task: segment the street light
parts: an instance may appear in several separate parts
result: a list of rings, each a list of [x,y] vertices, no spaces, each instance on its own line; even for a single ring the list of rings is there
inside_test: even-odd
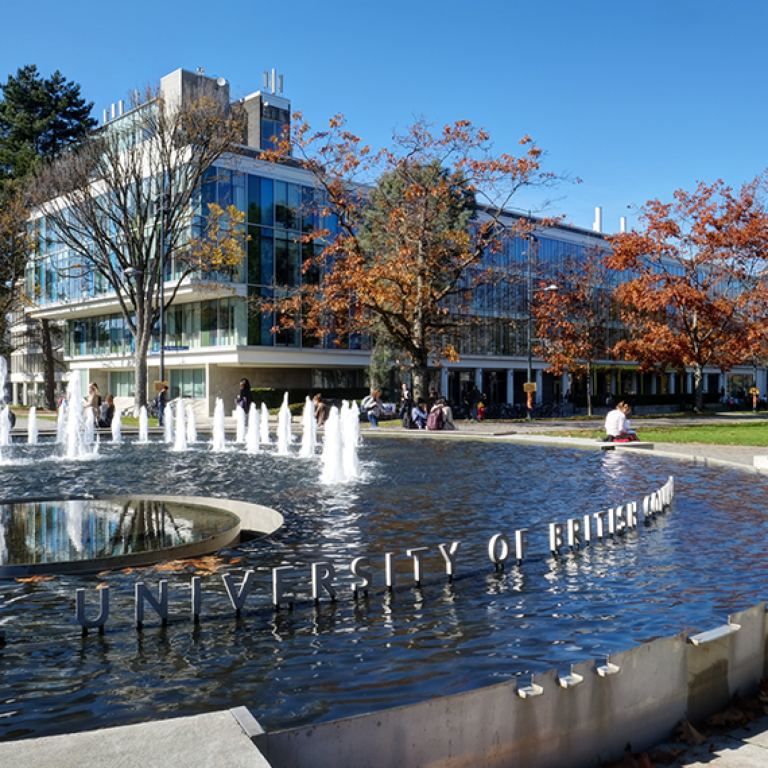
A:
[[[533,384],[532,377],[532,355],[533,341],[532,337],[533,329],[532,324],[533,316],[532,318],[533,297],[535,293],[556,291],[560,289],[555,283],[545,287],[534,291],[533,286],[532,258],[533,252],[533,243],[538,239],[530,233],[528,237],[527,280],[528,308],[527,317],[527,384],[526,388],[527,400],[527,420],[531,421],[532,417]]]

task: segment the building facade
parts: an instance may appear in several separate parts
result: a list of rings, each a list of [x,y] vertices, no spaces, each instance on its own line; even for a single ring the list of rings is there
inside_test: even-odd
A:
[[[201,193],[201,204],[234,205],[245,214],[249,239],[244,263],[225,272],[185,278],[164,318],[164,340],[157,328],[149,358],[149,383],[159,379],[160,344],[172,396],[194,400],[201,413],[211,414],[217,398],[232,403],[241,378],[249,378],[251,386],[310,391],[364,387],[371,351],[370,338],[352,336],[339,346],[334,339],[322,343],[296,329],[274,331],[275,318],[260,312],[259,301],[319,277],[301,268],[317,244],[301,243],[302,233],[330,223],[318,220],[314,178],[297,164],[271,164],[257,157],[289,119],[291,104],[278,90],[273,72],[272,84],[240,101],[247,116],[247,145],[209,171]],[[605,245],[600,231],[557,226],[539,228],[534,249],[529,238],[510,239],[502,252],[494,255],[495,267],[507,272],[510,279],[477,290],[470,310],[479,322],[454,342],[461,360],[435,366],[433,385],[456,403],[473,383],[494,403],[524,403],[530,340],[527,333],[530,298],[525,277],[529,270],[540,280],[554,273],[566,258]],[[50,318],[62,328],[64,361],[71,374],[97,383],[102,393],[113,393],[119,408],[132,404],[135,389],[133,340],[108,284],[91,273],[77,271],[78,256],[64,248],[41,216],[35,223],[40,232],[39,247],[26,268],[26,295],[38,297],[30,316]],[[690,392],[688,377],[639,376],[634,366],[605,361],[595,378],[595,393],[607,396],[629,392]],[[162,79],[163,93],[176,99],[205,86],[228,98],[228,84],[201,74],[178,70]],[[30,348],[20,350],[10,372],[14,403],[29,404],[41,387],[38,374],[24,369]],[[572,384],[566,378],[547,374],[545,361],[533,359],[538,402],[560,402]],[[730,380],[713,370],[705,379],[705,391],[729,390]],[[165,266],[166,295],[177,285],[173,261]],[[105,125],[127,118],[119,105],[105,114]],[[736,372],[751,386],[753,371]],[[764,392],[765,378],[762,368],[757,383]]]

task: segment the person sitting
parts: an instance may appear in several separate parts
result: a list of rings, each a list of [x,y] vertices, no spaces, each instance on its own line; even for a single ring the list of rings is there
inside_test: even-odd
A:
[[[425,429],[428,416],[425,399],[419,397],[416,404],[412,409],[411,416],[413,422],[418,429]]]
[[[605,422],[606,441],[620,441],[625,442],[637,440],[637,435],[632,429],[627,417],[631,407],[623,401],[617,404],[616,408],[607,414]]]
[[[110,428],[113,420],[115,410],[113,394],[107,394],[104,401],[99,408],[99,413],[98,426],[101,428]]]
[[[384,408],[381,402],[381,390],[377,388],[373,388],[369,396],[363,399],[361,405],[365,411],[368,419],[372,427],[378,428],[378,421],[385,413]]]
[[[442,410],[442,420],[443,424],[442,429],[448,431],[453,431],[457,429],[454,423],[452,409],[444,397],[439,396],[434,407],[440,407]]]

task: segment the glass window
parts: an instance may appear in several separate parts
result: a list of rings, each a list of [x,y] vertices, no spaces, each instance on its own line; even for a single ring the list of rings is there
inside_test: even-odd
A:
[[[273,180],[269,178],[261,178],[260,181],[261,225],[274,226],[274,187]]]
[[[135,397],[135,373],[131,370],[125,371],[113,371],[109,373],[109,392],[116,397]]]
[[[261,224],[261,180],[258,176],[249,175],[247,178],[247,188],[248,198],[247,219],[250,224]]]
[[[172,398],[176,398],[181,397],[186,398],[201,399],[205,397],[205,370],[201,368],[199,369],[192,369],[172,370],[170,374],[170,393]]]
[[[201,346],[201,302],[192,302],[183,305],[183,344],[192,348],[197,348]]]
[[[274,200],[275,222],[275,227],[288,227],[287,222],[289,218],[288,209],[288,186],[287,182],[275,181],[274,186]]]
[[[231,175],[232,185],[232,202],[240,212],[246,212],[246,174],[238,171],[233,171]]]
[[[300,260],[300,245],[292,234],[277,230],[275,241],[275,279],[276,285],[293,287],[299,284]]]

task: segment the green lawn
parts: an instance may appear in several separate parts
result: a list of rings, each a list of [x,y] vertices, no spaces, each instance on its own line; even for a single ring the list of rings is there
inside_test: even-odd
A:
[[[653,442],[686,443],[697,443],[725,445],[768,446],[768,422],[757,422],[738,424],[706,424],[699,426],[643,427],[641,420],[632,425],[636,427],[639,438],[644,441]],[[557,432],[549,431],[541,434],[571,437],[598,438],[606,433],[601,430],[562,430]]]

